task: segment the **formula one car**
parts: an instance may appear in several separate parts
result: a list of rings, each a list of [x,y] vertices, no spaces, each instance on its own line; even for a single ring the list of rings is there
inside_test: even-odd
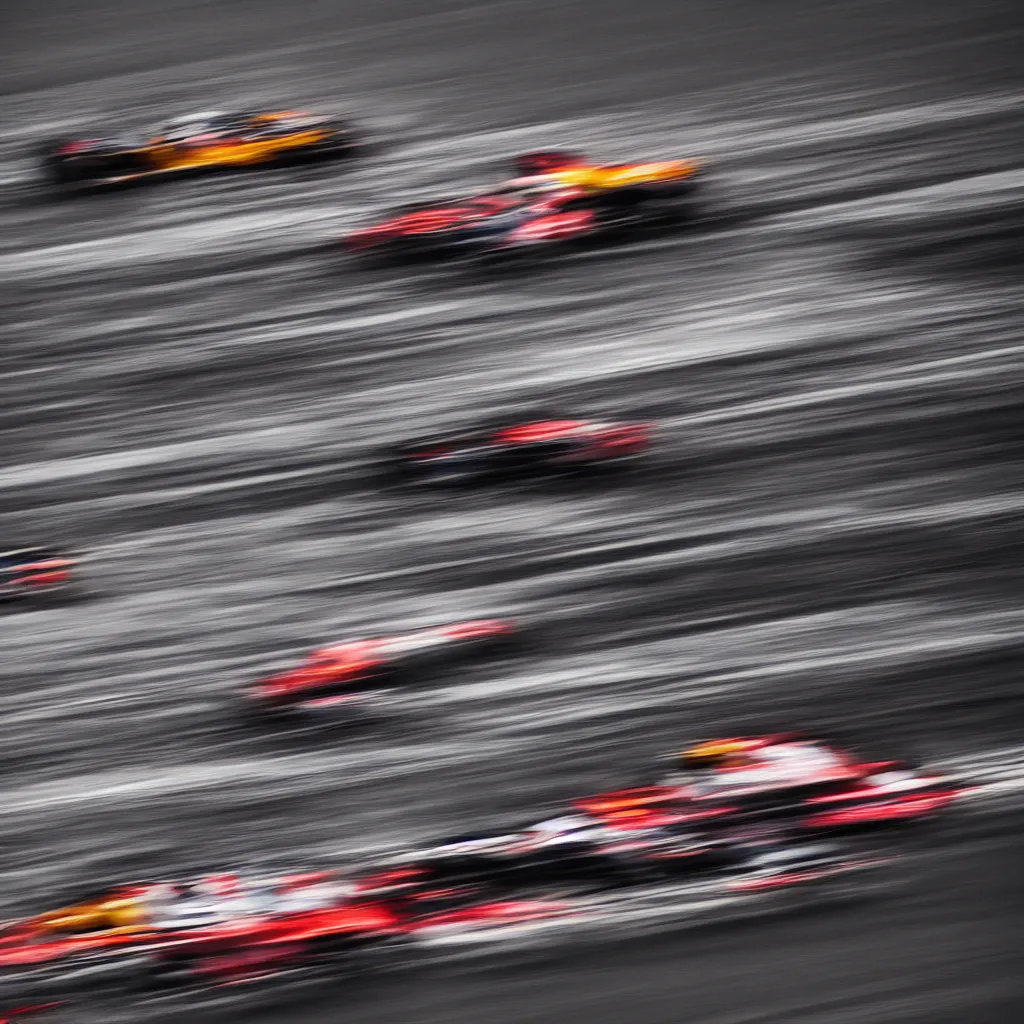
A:
[[[496,260],[535,255],[573,244],[620,236],[639,226],[664,221],[689,210],[701,169],[696,161],[676,161],[605,166],[593,165],[573,154],[548,152],[524,155],[516,163],[522,176],[483,193],[455,199],[405,206],[379,222],[348,234],[344,244],[355,255],[382,260],[422,258],[460,258],[478,260]]]
[[[946,779],[917,771],[899,761],[862,761],[853,754],[822,740],[795,734],[718,739],[700,743],[671,758],[669,770],[653,785],[625,789],[574,801],[577,809],[611,820],[639,821],[668,814],[697,821],[709,818],[786,821],[805,831],[827,831],[868,827],[924,818],[951,804],[960,790]]]
[[[357,881],[357,889],[364,895],[398,907],[413,931],[433,926],[445,912],[459,911],[470,917],[490,914],[491,907],[525,903],[535,911],[558,909],[552,902],[662,885],[683,879],[713,879],[728,888],[743,888],[754,882],[761,887],[807,881],[846,871],[860,861],[848,850],[833,843],[809,842],[778,826],[709,828],[664,816],[659,823],[610,821],[596,815],[574,813],[556,817],[508,834],[460,836],[378,866]]]
[[[146,882],[121,886],[79,904],[5,925],[0,932],[0,978],[8,983],[80,973],[92,983],[119,983],[145,965],[156,950],[186,944],[190,956],[202,949],[213,959],[215,950],[231,950],[246,945],[304,944],[311,953],[379,939],[396,930],[395,918],[387,909],[368,906],[365,898],[352,898],[353,887],[331,871],[271,877],[246,877],[232,873],[203,876],[188,882]]]
[[[519,632],[516,624],[503,620],[471,620],[392,636],[342,642],[317,649],[299,666],[248,685],[243,690],[243,698],[253,709],[270,711],[316,710],[356,704],[381,688],[429,680],[469,657],[489,651],[499,651],[515,644]]]
[[[386,904],[366,899],[352,898],[340,905],[294,911],[278,912],[272,907],[245,920],[206,925],[177,934],[174,940],[151,951],[141,980],[149,990],[198,986],[204,987],[230,985],[276,977],[284,973],[327,971],[334,975],[341,968],[355,966],[365,954],[403,944],[407,933],[406,922]]]
[[[32,547],[5,551],[0,551],[0,600],[39,597],[69,590],[73,585],[79,559],[67,552],[53,547]]]
[[[52,184],[63,187],[118,185],[167,175],[245,167],[261,167],[291,161],[350,155],[358,149],[358,140],[350,123],[331,117],[291,111],[259,112],[203,112],[179,117],[140,135],[108,138],[91,136],[58,140],[42,146],[41,157],[46,177]]]
[[[385,459],[384,472],[396,482],[442,484],[457,484],[518,477],[546,472],[568,473],[627,464],[649,448],[653,427],[645,423],[608,421],[598,422],[570,419],[548,419],[507,423],[406,442]]]
[[[430,907],[437,892],[444,894],[460,887],[468,894],[498,898],[526,892],[588,888],[605,889],[639,884],[681,870],[689,871],[722,866],[730,861],[730,851],[721,843],[688,827],[675,829],[671,824],[633,829],[607,823],[597,816],[576,813],[558,816],[506,834],[457,836],[389,864],[359,882],[360,891],[379,897],[402,895]]]

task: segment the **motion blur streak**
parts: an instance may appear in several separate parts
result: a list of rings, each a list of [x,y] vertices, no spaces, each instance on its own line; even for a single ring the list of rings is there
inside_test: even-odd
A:
[[[1020,462],[1024,206],[1020,4],[916,0],[837,5],[676,0],[481,3],[321,0],[224,4],[41,1],[10,16],[0,148],[0,272],[3,276],[0,531],[16,540],[58,536],[91,553],[89,602],[4,616],[1,751],[6,786],[3,915],[18,913],[40,892],[247,854],[314,858],[397,842],[608,786],[683,738],[738,728],[844,724],[894,752],[966,767],[1019,743],[1022,564]],[[541,964],[421,976],[401,987],[366,984],[344,994],[347,1022],[521,1022],[567,1018],[604,1022],[979,1022],[1020,1020],[1019,976],[1010,961],[1019,810],[923,851],[904,892],[826,914],[553,954]],[[381,206],[496,179],[513,152],[568,145],[604,159],[703,156],[712,168],[702,221],[680,234],[617,246],[501,280],[450,269],[355,272],[334,243]],[[67,203],[38,197],[28,154],[34,142],[99,115],[154,116],[255,102],[349,111],[384,140],[365,163],[178,182]],[[463,674],[381,727],[300,739],[240,734],[226,700],[240,682],[329,639],[491,615],[545,622],[537,649],[499,673]],[[658,470],[639,483],[576,494],[532,488],[401,500],[374,490],[362,467],[367,453],[411,433],[450,428],[518,401],[659,422]],[[335,1021],[337,1009],[288,1007],[288,1021]]]

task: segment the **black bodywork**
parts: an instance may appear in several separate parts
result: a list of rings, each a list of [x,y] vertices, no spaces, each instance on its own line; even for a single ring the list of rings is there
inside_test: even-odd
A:
[[[406,901],[432,910],[438,898],[470,902],[481,899],[513,898],[555,892],[603,892],[742,867],[747,853],[724,836],[682,825],[618,831],[602,827],[600,822],[581,823],[577,836],[531,836],[530,831],[503,836],[467,835],[450,838],[436,846],[398,860],[365,877],[362,886],[378,897]]]

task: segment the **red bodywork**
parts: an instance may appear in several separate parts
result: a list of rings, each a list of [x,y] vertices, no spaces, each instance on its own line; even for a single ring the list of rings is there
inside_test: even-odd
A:
[[[18,1024],[30,1017],[37,1016],[59,1008],[62,1004],[58,1002],[47,1002],[16,1007],[5,1011],[0,1011],[0,1024]]]
[[[476,196],[405,212],[349,234],[344,240],[346,246],[353,251],[367,250],[405,239],[427,249],[433,243],[443,244],[447,236],[460,230],[486,225],[486,220],[519,211],[518,223],[497,228],[495,236],[487,240],[486,248],[512,248],[532,243],[561,241],[590,232],[599,225],[595,209],[577,208],[581,192],[570,188],[562,188],[538,195],[511,190]]]
[[[507,212],[520,204],[514,197],[498,195],[488,196],[484,195],[405,213],[386,219],[378,224],[350,233],[345,240],[347,247],[358,250],[369,248],[405,237],[427,236],[474,223],[495,215]]]
[[[769,813],[774,805],[796,815],[804,828],[817,830],[876,825],[922,818],[949,805],[961,793],[961,788],[941,777],[916,772],[899,762],[862,762],[848,752],[821,742],[785,735],[721,741],[742,746],[735,757],[704,767],[692,767],[665,784],[619,790],[575,800],[574,807],[623,826],[727,818],[756,807]],[[787,762],[777,756],[806,754],[806,760],[791,756]]]
[[[509,637],[518,632],[515,624],[506,620],[489,619],[467,621],[388,637],[351,641],[314,650],[300,666],[257,682],[247,693],[254,699],[274,705],[314,707],[342,703],[355,698],[374,682],[386,676],[389,670],[427,658],[434,651]]]
[[[325,954],[332,955],[403,936],[408,931],[404,919],[385,904],[366,901],[283,916],[256,917],[198,930],[179,933],[156,953],[161,961],[186,966],[193,979],[220,982],[245,980],[288,966],[303,964]]]
[[[26,551],[7,554],[0,553],[0,586],[10,594],[39,592],[60,587],[71,581],[73,573],[79,563],[76,558],[60,555],[53,555],[39,551]]]
[[[567,419],[528,421],[496,430],[432,440],[410,454],[412,460],[426,462],[433,459],[441,459],[465,450],[492,452],[521,449],[528,452],[532,446],[542,451],[553,444],[561,444],[564,448],[548,459],[559,464],[594,463],[628,457],[646,451],[650,446],[654,427],[646,423],[593,422]]]
[[[579,442],[579,446],[573,453],[573,457],[584,459],[598,459],[604,457],[616,457],[642,451],[649,446],[653,427],[648,423],[597,423],[575,420],[548,420],[521,424],[502,429],[493,435],[492,443],[499,445],[526,446],[559,441]]]
[[[33,969],[80,955],[104,952],[115,954],[135,948],[157,948],[175,943],[184,937],[261,935],[268,932],[269,921],[280,934],[333,924],[339,931],[376,927],[377,920],[366,909],[350,905],[350,887],[331,871],[284,875],[272,883],[276,897],[273,913],[247,908],[244,902],[247,890],[237,875],[207,876],[200,880],[209,898],[217,903],[217,922],[197,931],[163,918],[151,900],[172,883],[150,883],[117,887],[99,897],[76,906],[9,923],[0,930],[0,969]]]
[[[336,905],[284,916],[250,918],[198,930],[178,933],[156,953],[160,962],[171,967],[184,968],[194,981],[216,984],[234,984],[260,978],[294,967],[308,967],[378,945],[411,939],[434,929],[499,927],[567,915],[576,909],[571,901],[547,899],[495,899],[470,886],[460,889],[432,889],[423,887],[417,869],[395,869],[374,873],[347,888],[346,897]]]
[[[380,870],[363,877],[356,885],[356,891],[369,898],[383,901],[398,909],[404,920],[407,933],[412,936],[438,928],[463,928],[494,927],[564,916],[575,912],[578,908],[572,900],[551,898],[496,898],[477,885],[469,884],[452,887],[430,886],[428,873],[419,867],[410,865]]]

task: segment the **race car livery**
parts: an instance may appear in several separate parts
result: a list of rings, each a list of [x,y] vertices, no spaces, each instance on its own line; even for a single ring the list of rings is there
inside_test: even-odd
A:
[[[541,151],[521,155],[515,159],[515,168],[524,187],[529,183],[546,184],[575,189],[589,195],[616,196],[638,202],[651,199],[690,196],[701,178],[704,170],[701,162],[693,159],[612,164],[594,164],[583,155],[562,151]]]
[[[4,551],[0,551],[0,600],[26,598],[50,594],[72,588],[80,560],[66,551],[50,547],[31,547]]]
[[[349,899],[345,904],[278,913],[270,912],[181,931],[170,941],[152,950],[145,967],[144,983],[151,988],[234,985],[300,969],[334,971],[367,951],[401,942],[408,931],[404,920],[385,903],[364,899]]]
[[[519,632],[517,625],[507,620],[488,619],[466,621],[389,636],[340,642],[316,649],[298,666],[248,685],[242,690],[246,701],[259,710],[316,710],[352,704],[379,688],[412,683],[433,677],[464,659],[489,650],[501,650],[513,643]]]
[[[66,138],[44,145],[41,155],[44,173],[51,183],[58,186],[96,186],[124,184],[168,175],[223,169],[267,166],[293,160],[331,157],[352,154],[359,148],[353,126],[338,118],[294,111],[266,111],[262,112],[202,112],[179,117],[138,136]]]
[[[569,154],[543,153],[520,157],[516,167],[525,174],[484,192],[462,198],[409,205],[373,224],[350,233],[345,239],[346,248],[357,255],[391,260],[421,257],[497,260],[535,255],[572,244],[619,236],[639,226],[660,221],[690,209],[690,200],[701,173],[697,161],[674,161],[607,166],[593,165]]]
[[[714,879],[728,887],[783,872],[793,883],[849,863],[850,851],[831,843],[809,842],[782,826],[738,828],[733,824],[696,827],[682,818],[664,816],[660,822],[617,820],[575,810],[506,834],[457,836],[378,866],[356,882],[360,892],[399,907],[413,929],[423,928],[446,912],[460,911],[471,916],[482,909],[511,901],[573,901],[590,895],[662,885],[682,879]]]
[[[899,761],[862,761],[852,753],[826,741],[794,734],[723,738],[699,743],[670,758],[669,769],[655,785],[620,790],[574,801],[579,809],[614,819],[624,815],[630,820],[667,814],[698,820],[712,818],[789,820],[805,830],[833,830],[879,825],[923,818],[951,804],[960,789],[944,778],[919,771]]]
[[[522,190],[516,189],[403,207],[378,222],[350,233],[344,240],[345,248],[360,259],[389,262],[428,258],[477,260],[511,254],[533,241],[567,241],[595,233],[599,227],[596,214],[582,198],[570,190],[543,188]]]
[[[131,883],[116,887],[75,905],[5,924],[0,929],[0,972],[22,971],[53,965],[78,958],[104,956],[112,958],[141,949],[149,950],[175,941],[184,934],[228,931],[235,936],[259,929],[265,919],[289,922],[311,914],[338,914],[338,927],[347,928],[351,886],[332,872],[310,872],[263,878],[229,873],[205,875],[192,880]]]
[[[598,422],[574,419],[543,419],[506,423],[405,442],[387,459],[386,468],[390,476],[401,481],[436,484],[456,484],[550,472],[566,473],[627,463],[650,448],[653,426],[645,423],[613,421]]]

